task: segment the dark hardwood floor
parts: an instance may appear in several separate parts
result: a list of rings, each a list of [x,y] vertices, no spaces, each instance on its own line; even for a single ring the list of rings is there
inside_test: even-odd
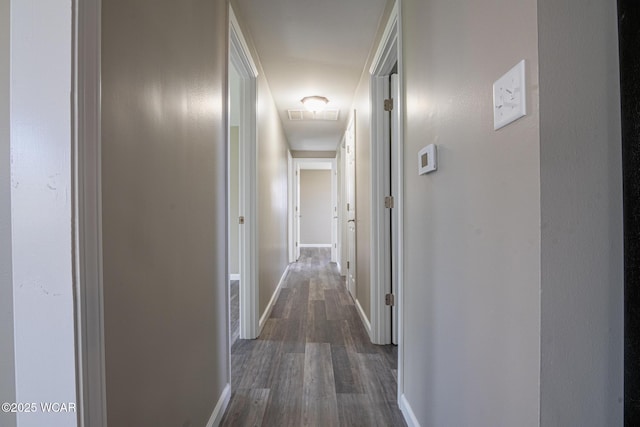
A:
[[[231,280],[230,283],[230,329],[231,338],[230,342],[232,346],[235,343],[239,336],[239,280]]]
[[[391,346],[378,346],[371,344],[354,305],[334,264],[330,264],[329,249],[304,248],[299,261],[291,266],[278,299],[260,337],[255,340],[237,340],[232,347],[232,397],[222,422],[223,426],[299,427],[304,426],[406,426],[396,403],[396,388],[397,347]]]

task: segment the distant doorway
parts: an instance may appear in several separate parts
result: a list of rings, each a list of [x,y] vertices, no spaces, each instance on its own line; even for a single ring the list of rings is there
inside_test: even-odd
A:
[[[300,249],[305,247],[330,248],[331,256],[331,262],[337,262],[338,209],[337,196],[337,166],[336,159],[314,159],[293,158],[293,175],[292,179],[294,202],[294,211],[292,227],[294,231],[292,242],[296,261],[300,256]]]

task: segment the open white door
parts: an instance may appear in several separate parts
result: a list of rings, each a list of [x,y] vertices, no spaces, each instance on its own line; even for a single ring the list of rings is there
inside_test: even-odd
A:
[[[297,261],[300,257],[300,222],[301,218],[300,207],[300,164],[296,162],[295,167],[294,185],[295,197],[294,227],[295,243],[295,260]]]
[[[394,108],[391,112],[390,153],[389,152],[390,166],[390,194],[397,199],[398,190],[397,175],[398,177],[397,164],[398,130],[399,126],[399,108]],[[391,232],[390,239],[391,248],[390,255],[390,267],[391,272],[390,283],[390,294],[397,295],[398,271],[397,259],[398,247],[398,209],[390,209],[391,216],[390,221]],[[391,308],[392,343],[397,345],[398,341],[398,310],[395,304]],[[399,99],[399,79],[397,74],[390,75],[390,96],[395,104]]]
[[[337,159],[333,159],[331,173],[331,196],[332,210],[331,233],[331,262],[338,263],[338,231],[339,225],[338,202],[338,172]]]
[[[356,297],[356,219],[355,176],[355,132],[354,119],[352,119],[347,128],[345,137],[346,157],[346,190],[347,214],[347,287],[355,301]]]
[[[240,83],[239,134],[239,151],[238,155],[239,161],[239,216],[234,220],[239,222],[239,246],[240,250],[239,261],[240,276],[239,293],[239,339],[255,339],[259,333],[257,274],[258,257],[257,244],[257,156],[256,145],[257,113],[256,108],[258,71],[251,56],[232,8],[230,8],[229,24],[230,28],[229,37],[229,54],[230,66],[234,67],[239,76]]]

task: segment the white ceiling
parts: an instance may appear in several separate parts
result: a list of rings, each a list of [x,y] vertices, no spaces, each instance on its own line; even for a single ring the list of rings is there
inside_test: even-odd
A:
[[[359,79],[372,46],[379,21],[388,0],[237,0],[236,12],[245,24],[255,45],[292,150],[334,151],[340,142]],[[300,101],[303,97],[312,95],[326,96],[330,101],[328,108],[341,110],[338,121],[289,121],[286,110],[303,108]]]

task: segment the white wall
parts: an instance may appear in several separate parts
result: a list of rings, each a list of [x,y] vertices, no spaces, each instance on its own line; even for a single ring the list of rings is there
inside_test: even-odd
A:
[[[107,419],[109,426],[205,426],[229,380],[227,219],[227,134],[228,6],[225,0],[206,1],[194,0],[150,2],[143,0],[111,0],[102,4],[102,173],[105,347]]]
[[[12,267],[11,250],[12,243],[11,236],[11,196],[10,173],[10,72],[10,0],[0,0],[0,342],[3,348],[2,355],[0,359],[0,402],[15,402],[14,332],[13,309]],[[0,426],[14,427],[16,423],[15,414],[0,412]]]
[[[541,317],[541,426],[611,426],[623,424],[623,240],[620,108],[616,3],[604,0],[585,2],[574,0],[538,0],[538,13],[540,60],[540,115],[542,260]]]
[[[302,245],[309,244],[318,244],[331,245],[333,209],[332,211],[331,176],[331,170],[303,170],[300,171],[300,211],[301,215],[300,226],[300,242]]]
[[[405,233],[404,380],[406,397],[421,426],[487,426],[496,427],[539,425],[540,315],[540,186],[538,93],[537,0],[471,2],[462,0],[402,1],[406,114],[405,131]],[[528,116],[499,131],[493,131],[492,83],[521,59],[527,60]],[[439,171],[419,177],[415,165],[418,150],[429,143],[438,143]]]
[[[72,2],[68,0],[13,0],[11,4],[11,171],[14,305],[15,325],[16,396],[17,402],[75,402],[74,320],[73,315],[72,253],[71,112],[71,94]],[[50,414],[40,412],[18,414],[19,427],[62,426],[76,425],[76,413]]]

